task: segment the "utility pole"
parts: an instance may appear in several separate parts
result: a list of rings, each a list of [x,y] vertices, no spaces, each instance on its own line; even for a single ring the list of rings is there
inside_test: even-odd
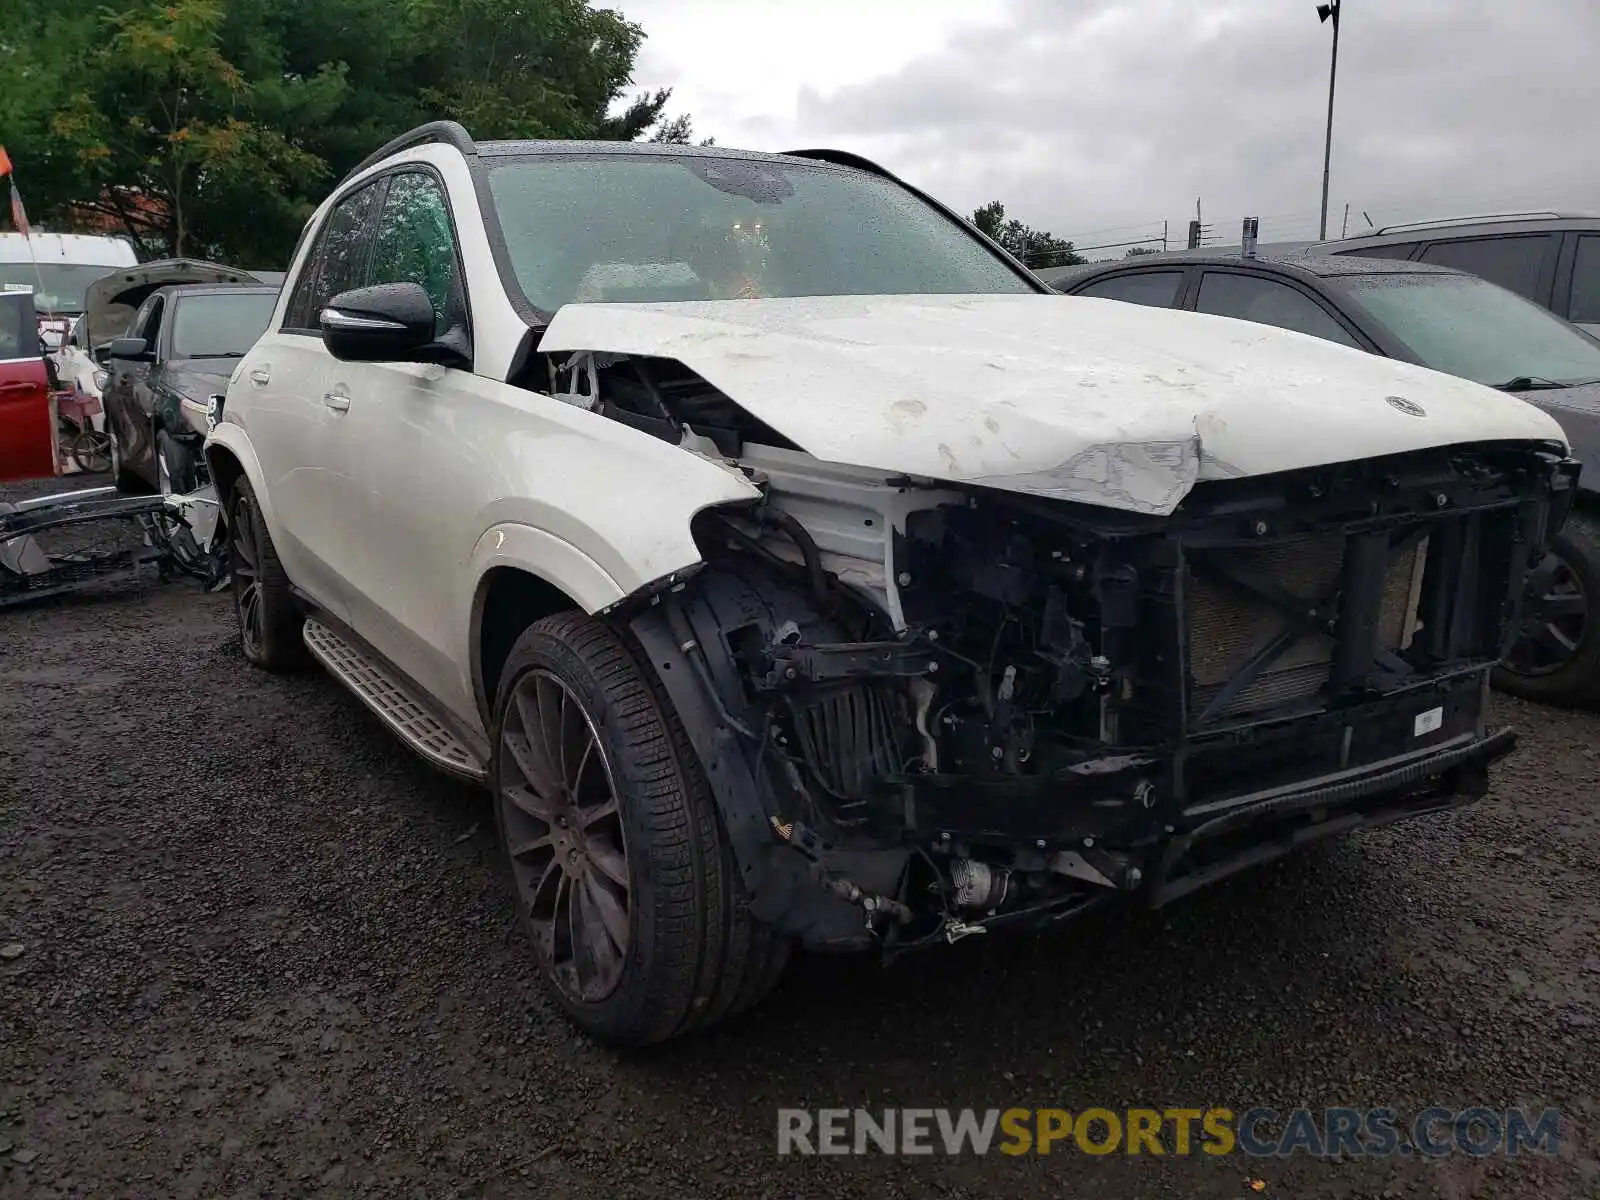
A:
[[[1341,239],[1347,237],[1348,232],[1349,202],[1346,202],[1344,209],[1343,221],[1341,231]]]
[[[1333,31],[1325,147],[1324,169],[1321,201],[1320,240],[1326,241],[1327,236],[1327,216],[1331,159],[1331,142],[1334,106],[1334,94],[1336,78],[1340,11],[1343,0],[1329,0],[1316,6],[1320,24],[1332,21]]]

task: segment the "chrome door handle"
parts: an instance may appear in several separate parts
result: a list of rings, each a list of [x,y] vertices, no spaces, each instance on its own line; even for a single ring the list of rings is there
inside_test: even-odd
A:
[[[257,367],[251,371],[249,377],[251,381],[257,385],[265,385],[269,383],[271,376],[270,369],[266,367]]]
[[[324,404],[331,410],[342,412],[348,410],[350,403],[350,397],[342,391],[328,391],[323,398]]]

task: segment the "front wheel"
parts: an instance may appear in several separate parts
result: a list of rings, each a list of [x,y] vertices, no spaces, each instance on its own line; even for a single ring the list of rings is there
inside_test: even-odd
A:
[[[231,583],[242,651],[247,661],[268,671],[283,672],[303,668],[309,661],[309,652],[302,641],[303,617],[294,604],[290,582],[279,561],[256,498],[248,480],[241,478],[236,485],[228,517],[229,549],[232,572]]]
[[[1588,512],[1572,512],[1538,567],[1530,573],[1522,602],[1522,616],[1517,636],[1504,662],[1495,671],[1494,682],[1500,690],[1530,700],[1561,705],[1580,705],[1600,699],[1600,580],[1600,520]]]
[[[521,635],[503,669],[497,697],[491,777],[497,822],[523,922],[547,991],[575,1024],[599,1040],[626,1046],[647,1045],[712,1024],[751,1005],[775,983],[788,954],[788,941],[753,921],[706,782],[681,724],[620,633],[596,618],[566,612],[537,622]]]

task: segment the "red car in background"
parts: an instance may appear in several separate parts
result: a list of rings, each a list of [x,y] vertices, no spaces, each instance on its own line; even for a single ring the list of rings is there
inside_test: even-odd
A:
[[[31,292],[0,292],[0,482],[51,477],[57,474],[57,454],[50,400],[50,383]]]

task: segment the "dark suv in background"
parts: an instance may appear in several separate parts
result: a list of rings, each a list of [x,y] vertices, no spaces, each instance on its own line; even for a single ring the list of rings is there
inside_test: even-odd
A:
[[[1600,335],[1600,215],[1555,212],[1531,212],[1451,218],[1385,226],[1363,236],[1316,244],[1304,251],[1315,256],[1357,256],[1422,262],[1466,271],[1504,287],[1595,333]]]
[[[1513,393],[1549,412],[1561,425],[1582,468],[1579,500],[1544,560],[1529,578],[1520,635],[1495,680],[1506,691],[1543,701],[1573,705],[1600,700],[1600,340],[1498,285],[1461,270],[1354,255],[1262,254],[1250,258],[1203,250],[1150,255],[1059,269],[1047,276],[1054,290],[1070,295],[1181,309],[1272,325],[1438,370]]]

